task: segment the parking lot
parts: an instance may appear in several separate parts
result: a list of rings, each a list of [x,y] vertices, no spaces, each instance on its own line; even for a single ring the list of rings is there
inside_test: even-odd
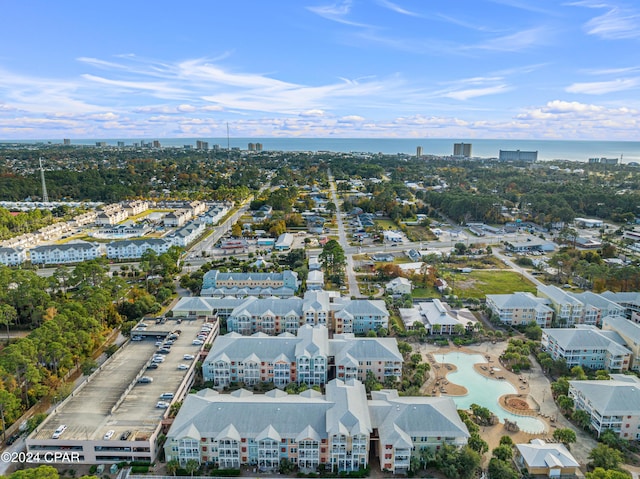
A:
[[[213,329],[202,345],[191,344],[203,327],[203,320],[178,320],[169,319],[163,324],[156,324],[154,320],[145,321],[147,328],[132,331],[132,337],[145,333],[144,339],[128,342],[79,388],[73,394],[57,407],[48,419],[29,436],[27,445],[34,450],[55,446],[65,450],[87,441],[84,457],[88,459],[96,451],[120,448],[127,451],[125,441],[147,441],[156,432],[171,403],[181,399],[190,387],[199,354],[205,343],[213,341],[217,328]],[[167,337],[179,329],[180,333],[171,345],[168,354],[162,354],[163,362],[158,363],[157,369],[148,369],[161,344],[166,347]],[[52,438],[55,430],[63,424],[67,427],[56,440]],[[167,401],[167,408],[157,407],[159,401]],[[150,382],[141,384],[140,377],[150,377]]]

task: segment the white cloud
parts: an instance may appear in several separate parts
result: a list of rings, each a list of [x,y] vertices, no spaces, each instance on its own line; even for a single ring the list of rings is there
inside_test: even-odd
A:
[[[323,110],[317,109],[312,109],[300,113],[299,116],[304,117],[320,117],[324,116],[325,112]]]
[[[386,8],[400,14],[415,17],[420,17],[421,15],[415,12],[406,9],[388,0],[377,0],[377,3]]]
[[[464,46],[461,50],[482,50],[506,52],[516,52],[536,46],[549,43],[550,38],[553,34],[548,28],[542,27],[535,27],[516,32],[514,33],[493,38],[477,44]]]
[[[577,93],[595,95],[600,95],[620,91],[624,91],[638,87],[639,83],[639,79],[635,78],[630,78],[626,79],[618,79],[607,81],[574,83],[566,88],[566,91],[570,93]]]
[[[502,84],[493,86],[481,88],[473,88],[461,90],[452,91],[444,94],[442,96],[453,99],[462,101],[477,97],[502,93],[509,91],[511,89],[508,85]]]
[[[307,7],[308,10],[324,18],[332,21],[350,26],[369,28],[373,26],[353,21],[347,18],[351,12],[352,4],[352,0],[343,0],[342,2],[321,6],[311,7]]]

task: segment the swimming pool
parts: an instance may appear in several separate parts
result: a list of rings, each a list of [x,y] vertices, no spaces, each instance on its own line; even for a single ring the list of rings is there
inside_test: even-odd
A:
[[[516,388],[507,381],[488,378],[476,372],[473,364],[486,362],[485,358],[479,354],[472,355],[458,352],[452,352],[444,354],[433,354],[436,361],[453,364],[457,367],[457,371],[448,373],[447,380],[465,387],[469,393],[464,396],[451,396],[459,409],[469,409],[471,404],[477,404],[487,408],[497,416],[503,422],[505,418],[516,422],[522,431],[533,433],[543,433],[546,429],[546,424],[534,417],[516,415],[505,410],[499,405],[498,400],[504,394],[517,394]]]

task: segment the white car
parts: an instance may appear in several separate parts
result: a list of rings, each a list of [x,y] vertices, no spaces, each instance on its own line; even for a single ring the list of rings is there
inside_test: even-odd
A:
[[[170,403],[165,401],[158,401],[155,408],[166,409],[170,407]]]
[[[109,440],[113,435],[115,431],[113,430],[108,430],[103,437],[104,440]]]
[[[60,425],[54,432],[52,436],[52,439],[58,439],[64,432],[67,428],[67,426],[65,425]]]
[[[195,339],[192,341],[192,345],[203,345],[204,343],[205,342],[199,339]]]
[[[195,359],[195,356],[191,354],[184,354],[183,359],[187,360],[191,360]]]
[[[190,367],[188,365],[184,364],[179,364],[177,368],[179,370],[186,370]]]
[[[162,356],[155,356],[154,358],[153,356],[152,362],[157,363],[161,363],[165,361],[165,358]]]

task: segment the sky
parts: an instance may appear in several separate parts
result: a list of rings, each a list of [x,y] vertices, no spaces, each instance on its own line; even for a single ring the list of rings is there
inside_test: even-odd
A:
[[[283,0],[167,1],[1,0],[3,23],[0,33],[0,139],[226,137],[227,123],[233,137],[436,138],[506,138],[513,139],[640,140],[640,0]]]

